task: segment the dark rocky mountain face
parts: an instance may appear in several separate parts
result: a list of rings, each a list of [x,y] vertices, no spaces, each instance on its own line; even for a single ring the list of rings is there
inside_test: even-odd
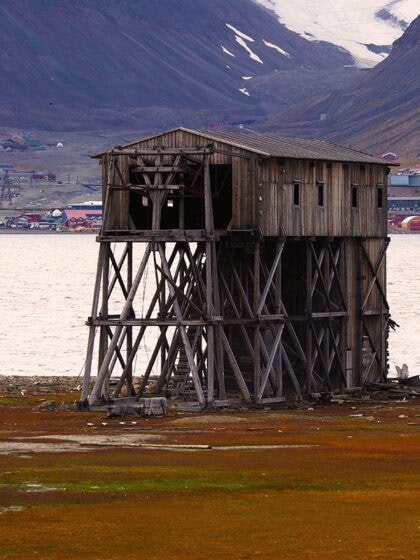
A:
[[[390,55],[373,69],[356,74],[352,82],[343,88],[312,97],[290,107],[262,125],[261,129],[287,135],[306,136],[317,136],[341,143],[351,143],[361,149],[368,149],[377,153],[391,149],[399,151],[406,150],[418,151],[418,125],[420,117],[420,84],[418,78],[420,54],[420,16],[418,16],[407,29],[400,39],[394,42]]]
[[[418,77],[420,18],[416,19],[394,46],[389,58],[371,70],[356,70],[349,54],[330,44],[308,41],[280,24],[275,14],[251,0],[28,0],[0,1],[1,32],[0,37],[0,126],[53,131],[133,131],[133,136],[176,126],[203,128],[222,123],[227,129],[243,124],[244,128],[282,135],[325,138],[377,153],[382,149],[416,143],[420,101]]]
[[[274,86],[277,95],[270,94],[270,81],[276,82],[276,74],[292,77],[302,71],[315,73],[341,69],[351,62],[350,55],[331,45],[309,42],[284,28],[273,14],[250,0],[140,0],[73,0],[67,3],[60,0],[17,0],[12,2],[1,2],[0,65],[2,84],[0,91],[0,117],[2,126],[24,126],[47,130],[88,130],[130,127],[148,129],[176,126],[207,126],[213,122],[259,122],[267,118],[267,111],[287,107],[291,99],[279,99],[278,86]],[[255,96],[246,95],[250,77],[261,80],[261,92]],[[305,83],[300,83],[293,101],[306,95]]]

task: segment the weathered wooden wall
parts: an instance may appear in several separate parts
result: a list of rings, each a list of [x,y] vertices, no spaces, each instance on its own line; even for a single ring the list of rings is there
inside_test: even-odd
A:
[[[350,236],[371,236],[386,235],[387,221],[385,193],[386,175],[384,166],[369,164],[330,162],[316,162],[310,161],[272,158],[268,160],[261,160],[259,167],[259,197],[258,204],[260,217],[259,224],[265,236],[274,236],[280,233],[290,236]],[[294,204],[294,184],[299,185],[299,205]],[[357,206],[352,208],[352,187],[357,189]],[[318,200],[318,190],[323,185],[323,204],[321,207]],[[383,194],[382,207],[378,208],[378,192]]]
[[[386,236],[387,227],[386,196],[386,169],[383,165],[272,158],[263,158],[252,152],[218,142],[211,142],[217,152],[209,156],[209,164],[214,165],[232,165],[232,214],[231,229],[260,229],[265,236],[336,236],[353,237]],[[204,147],[209,144],[208,140],[182,130],[178,130],[159,136],[159,145],[176,148],[189,148]],[[128,182],[128,165],[135,165],[135,159],[124,156],[104,160],[108,184],[123,185]],[[129,229],[127,192],[114,191],[112,198],[112,217],[109,224],[117,228]],[[133,150],[156,147],[156,137],[130,145]],[[295,184],[299,186],[299,204],[295,204],[294,195]],[[318,204],[319,188],[323,188],[323,205]],[[351,189],[357,190],[355,208]],[[380,208],[377,200],[382,197]]]

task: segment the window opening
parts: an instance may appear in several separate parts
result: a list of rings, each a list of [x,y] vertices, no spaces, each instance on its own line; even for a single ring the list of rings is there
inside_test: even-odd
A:
[[[382,186],[378,186],[377,193],[377,205],[378,209],[382,209],[383,207],[383,188]]]
[[[318,191],[318,206],[323,207],[324,205],[324,183],[321,181],[317,181]]]
[[[358,206],[358,185],[356,184],[352,184],[351,187],[351,204],[352,208],[357,208]]]
[[[297,181],[295,181],[293,185],[293,197],[295,207],[300,205],[300,183]]]

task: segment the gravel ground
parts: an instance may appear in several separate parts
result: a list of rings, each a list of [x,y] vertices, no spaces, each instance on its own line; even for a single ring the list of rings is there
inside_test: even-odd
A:
[[[76,390],[80,390],[82,381],[81,377],[61,376],[34,376],[0,375],[0,393],[9,393],[14,394],[19,393],[36,395],[72,392]]]

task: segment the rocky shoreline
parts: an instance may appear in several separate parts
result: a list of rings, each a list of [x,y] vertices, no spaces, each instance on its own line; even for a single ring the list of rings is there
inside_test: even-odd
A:
[[[55,394],[75,392],[81,389],[82,378],[74,376],[29,376],[7,375],[0,375],[0,393],[4,393],[30,395]]]

